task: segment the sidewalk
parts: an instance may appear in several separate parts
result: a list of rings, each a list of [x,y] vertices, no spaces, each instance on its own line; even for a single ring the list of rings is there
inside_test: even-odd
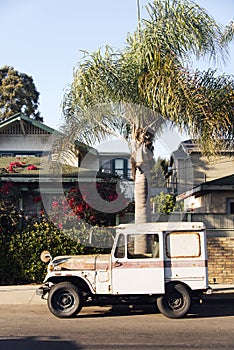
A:
[[[31,284],[29,285],[3,286],[0,286],[0,306],[3,305],[44,305],[46,304],[46,301],[40,298],[40,296],[36,295],[36,290],[40,285]],[[234,298],[234,285],[229,285],[213,284],[209,286],[212,288],[212,293],[204,295],[204,299],[221,299]]]
[[[32,285],[24,285],[4,286],[0,286],[0,305],[35,305],[46,304],[46,301],[42,299],[37,295],[36,294],[36,289],[40,286],[38,285],[30,284]]]

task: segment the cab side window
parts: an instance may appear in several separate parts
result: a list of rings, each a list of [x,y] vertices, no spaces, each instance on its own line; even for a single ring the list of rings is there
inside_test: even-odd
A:
[[[130,259],[153,258],[159,258],[159,238],[158,234],[146,234],[138,235],[130,234],[132,235],[128,235],[127,242],[127,257]]]
[[[125,238],[123,234],[120,234],[118,238],[117,245],[115,249],[114,256],[116,258],[124,258],[125,256]]]

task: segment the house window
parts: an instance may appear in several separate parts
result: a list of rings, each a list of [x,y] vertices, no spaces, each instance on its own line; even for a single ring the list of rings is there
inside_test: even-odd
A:
[[[234,214],[234,202],[231,202],[230,205],[230,214]]]
[[[125,174],[123,173],[125,172],[124,165],[124,159],[114,159],[114,173],[119,176],[123,178]]]
[[[1,153],[1,157],[12,157],[13,155],[13,153]]]
[[[130,162],[128,159],[120,158],[114,158],[116,159],[112,159],[104,163],[101,168],[101,171],[107,173],[111,173],[119,176],[122,178],[131,178],[131,169]]]
[[[112,173],[111,161],[108,161],[104,163],[101,168],[101,171],[105,173]]]
[[[234,214],[234,198],[231,198],[227,199],[227,213],[230,214]]]

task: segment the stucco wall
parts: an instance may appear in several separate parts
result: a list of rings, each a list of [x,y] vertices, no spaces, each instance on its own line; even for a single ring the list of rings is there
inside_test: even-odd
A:
[[[227,191],[221,190],[223,191],[214,191],[210,193],[204,195],[200,197],[200,207],[195,208],[195,211],[199,213],[213,213],[226,214],[227,212],[227,200],[231,198],[233,198],[234,200],[234,191]]]
[[[52,135],[26,135],[28,136],[21,135],[17,136],[7,135],[1,135],[0,142],[0,147],[1,151],[18,151],[16,150],[23,151],[43,151],[49,147],[50,150],[51,146],[47,146],[47,142],[48,142],[51,136]]]

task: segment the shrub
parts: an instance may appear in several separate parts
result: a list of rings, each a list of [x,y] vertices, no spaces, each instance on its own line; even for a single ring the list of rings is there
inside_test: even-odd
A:
[[[0,284],[38,283],[43,281],[46,271],[46,265],[40,261],[40,255],[43,250],[49,250],[52,256],[61,255],[66,255],[89,254],[103,252],[109,252],[109,248],[112,244],[112,239],[113,231],[104,226],[115,224],[115,213],[104,213],[94,209],[86,203],[79,189],[78,185],[73,186],[66,194],[65,198],[54,198],[51,204],[51,213],[46,213],[42,210],[39,217],[35,216],[26,216],[21,212],[16,204],[21,194],[17,187],[9,182],[0,184]],[[115,185],[105,182],[101,184],[97,184],[97,189],[103,199],[107,202],[113,201],[116,197]],[[35,192],[34,202],[37,203],[41,202],[41,197]]]
[[[176,202],[176,200],[175,196],[167,193],[161,192],[160,194],[152,198],[151,197],[151,202],[155,204],[155,206],[156,212],[161,213],[169,214],[174,210]]]
[[[1,247],[1,260],[5,263],[1,265],[0,274],[1,284],[39,283],[44,279],[47,265],[40,261],[40,255],[43,250],[49,250],[52,256],[63,255],[92,254],[102,252],[109,252],[111,244],[113,232],[108,228],[89,227],[84,225],[79,227],[79,231],[75,228],[63,232],[56,228],[52,223],[44,221],[40,223],[36,222],[29,226],[24,230],[13,235],[6,241],[2,234],[0,243]],[[90,243],[92,235],[92,245]]]

